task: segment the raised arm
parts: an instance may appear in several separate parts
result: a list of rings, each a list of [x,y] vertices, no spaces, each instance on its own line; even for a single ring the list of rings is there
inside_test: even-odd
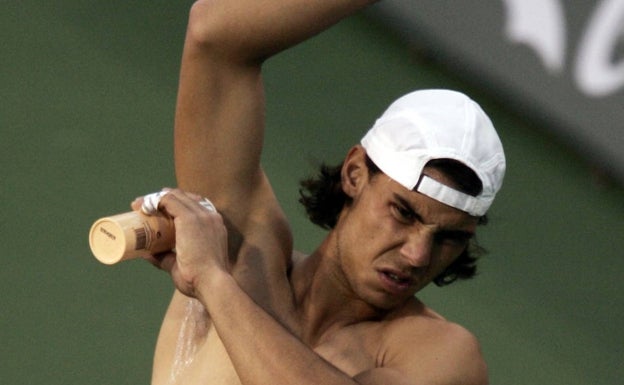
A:
[[[265,59],[321,31],[371,1],[367,0],[336,0],[320,1],[298,0],[200,0],[195,3],[191,10],[183,56],[175,126],[175,159],[178,182],[181,188],[208,196],[236,227],[243,227],[249,216],[259,208],[258,199],[263,200],[269,195],[260,164],[264,125],[264,99],[260,67]]]
[[[264,99],[261,72],[262,63],[276,53],[312,36],[373,1],[369,0],[199,0],[191,8],[182,59],[175,122],[175,166],[179,188],[210,198],[222,215],[228,230],[229,256],[235,261],[233,275],[240,287],[259,305],[283,324],[291,326],[289,321],[291,293],[286,274],[292,250],[291,232],[260,164],[264,130]],[[175,359],[174,355],[189,316],[188,299],[176,291],[162,326],[156,351],[154,367],[155,382],[164,377]]]
[[[175,124],[175,161],[178,184],[182,189],[206,196],[211,199],[224,217],[229,229],[231,256],[238,258],[258,258],[258,253],[272,257],[273,268],[284,269],[292,251],[292,244],[290,230],[260,165],[264,128],[264,99],[261,72],[262,63],[271,56],[323,30],[372,1],[368,0],[327,0],[323,1],[293,0],[201,0],[192,5],[183,54]],[[251,255],[240,248],[252,243],[257,252]],[[265,262],[254,261],[251,265]]]

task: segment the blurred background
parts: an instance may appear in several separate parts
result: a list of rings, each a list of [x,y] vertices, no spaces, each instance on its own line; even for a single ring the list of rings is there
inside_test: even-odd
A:
[[[443,288],[429,287],[420,295],[431,307],[473,331],[479,338],[490,369],[491,384],[616,385],[624,379],[623,344],[624,200],[617,156],[609,159],[610,143],[622,143],[622,106],[606,108],[595,122],[607,128],[608,142],[603,151],[578,136],[584,125],[565,130],[574,115],[557,115],[559,104],[538,108],[527,85],[525,96],[508,92],[536,80],[532,74],[546,78],[539,92],[546,100],[569,100],[574,111],[586,107],[578,98],[591,98],[592,111],[623,101],[623,87],[608,90],[608,95],[564,85],[572,76],[569,66],[559,67],[559,72],[537,71],[538,62],[521,78],[505,83],[495,70],[478,71],[479,61],[453,52],[453,36],[466,36],[462,29],[485,24],[478,19],[455,24],[446,6],[438,11],[424,0],[422,9],[441,15],[442,35],[427,25],[397,20],[391,4],[354,17],[269,61],[266,66],[267,137],[263,163],[293,224],[297,248],[310,253],[324,234],[307,222],[297,202],[297,182],[312,173],[318,161],[337,163],[393,99],[415,88],[454,88],[468,93],[488,111],[500,133],[507,152],[508,172],[503,190],[490,212],[490,223],[481,229],[479,240],[487,249],[478,278]],[[173,287],[167,275],[138,260],[107,267],[94,260],[89,250],[87,236],[90,225],[99,217],[126,211],[134,197],[175,184],[172,157],[172,126],[180,55],[190,1],[155,0],[141,4],[116,0],[64,0],[54,2],[26,1],[0,3],[0,162],[1,241],[0,290],[0,384],[148,384],[154,344]],[[502,57],[531,56],[531,50],[504,42],[501,31],[497,44],[524,50]],[[467,53],[489,59],[505,52],[482,48]],[[488,1],[501,19],[505,1]],[[498,19],[489,26],[503,31],[503,21]],[[520,62],[508,72],[521,73]],[[413,0],[412,12],[422,2]]]

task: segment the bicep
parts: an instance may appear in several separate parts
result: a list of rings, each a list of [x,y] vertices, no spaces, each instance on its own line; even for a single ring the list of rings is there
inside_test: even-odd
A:
[[[475,373],[474,369],[468,368],[444,368],[444,364],[436,368],[426,368],[423,370],[415,370],[415,368],[376,368],[360,373],[353,378],[358,384],[367,385],[437,385],[443,384],[450,385],[466,384],[483,385],[487,385],[488,381],[486,372],[481,372]],[[464,369],[468,369],[464,376],[459,375]]]
[[[471,385],[486,385],[488,381],[487,367],[483,358],[478,341],[471,333],[459,325],[444,321],[434,321],[427,324],[421,323],[405,328],[398,328],[387,343],[383,361],[380,366],[363,372],[353,378],[359,383],[370,385],[374,384],[403,385],[454,385],[458,384]],[[410,325],[407,321],[404,325]]]

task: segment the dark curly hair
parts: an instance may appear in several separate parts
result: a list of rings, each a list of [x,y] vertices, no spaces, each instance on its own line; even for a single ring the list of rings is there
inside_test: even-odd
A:
[[[321,164],[318,175],[301,181],[299,192],[300,196],[299,201],[305,207],[306,213],[311,222],[327,230],[334,228],[339,215],[345,204],[350,203],[351,198],[344,193],[341,186],[341,171],[342,165],[332,166]],[[448,266],[443,272],[434,278],[433,282],[438,286],[447,285],[459,279],[468,279],[476,276],[476,260],[485,253],[484,249],[477,244],[476,240],[472,239],[468,246],[453,263]],[[455,184],[457,189],[467,194],[474,196],[478,195],[482,189],[482,183],[474,171],[458,161],[450,159],[438,159],[428,162],[426,166],[438,169],[450,178]],[[381,173],[380,169],[366,155],[366,164],[370,176]],[[487,224],[487,216],[481,216],[478,223],[482,225]]]

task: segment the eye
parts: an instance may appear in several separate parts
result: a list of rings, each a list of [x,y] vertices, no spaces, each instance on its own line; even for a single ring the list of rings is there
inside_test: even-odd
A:
[[[418,215],[411,209],[403,205],[399,204],[393,204],[392,206],[395,216],[400,221],[404,223],[412,223],[418,219]]]
[[[467,245],[472,238],[473,234],[467,232],[461,231],[441,231],[436,234],[436,242],[440,244],[446,244],[446,245],[463,247]]]

